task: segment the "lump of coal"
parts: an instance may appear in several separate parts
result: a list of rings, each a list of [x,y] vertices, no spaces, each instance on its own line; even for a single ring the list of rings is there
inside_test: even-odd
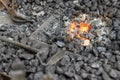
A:
[[[117,34],[117,39],[120,40],[120,30]]]
[[[61,41],[57,41],[56,44],[60,47],[64,47],[65,45],[65,43]]]
[[[20,53],[19,57],[24,59],[28,59],[28,60],[33,58],[35,56],[33,54],[25,53],[21,54]]]
[[[90,66],[93,68],[99,68],[101,66],[97,63],[94,63]]]
[[[35,80],[42,80],[43,74],[43,72],[37,72],[36,74],[35,72],[34,79]]]
[[[109,73],[109,74],[111,77],[116,79],[117,75],[116,71],[112,69]]]
[[[106,50],[106,48],[104,47],[97,47],[97,50],[100,52],[105,52]]]

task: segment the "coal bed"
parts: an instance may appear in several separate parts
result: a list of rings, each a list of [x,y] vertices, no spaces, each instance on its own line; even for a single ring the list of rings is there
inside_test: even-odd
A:
[[[10,0],[4,0],[0,0],[0,56],[0,80],[58,80],[120,80],[120,22],[120,0],[12,0],[16,4],[15,11],[21,15],[26,17],[12,17],[14,16],[6,7],[2,6],[2,1],[9,7],[13,5]],[[5,39],[6,41],[2,40]]]

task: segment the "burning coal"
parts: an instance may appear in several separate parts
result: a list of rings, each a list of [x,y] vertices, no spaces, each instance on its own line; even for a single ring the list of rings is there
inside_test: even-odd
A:
[[[87,18],[86,14],[83,14],[81,18],[79,20],[77,19],[78,20],[75,19],[69,23],[67,31],[66,31],[70,38],[72,39],[76,38],[80,40],[82,43],[79,43],[83,46],[87,46],[91,44],[91,39],[89,37],[91,36],[87,37],[89,36],[86,37],[85,35],[91,34],[93,33],[89,33],[90,31],[93,27],[94,26],[98,26],[96,27],[100,26],[104,26],[103,21],[102,23],[101,19],[97,18],[99,19],[95,18],[91,20]],[[92,32],[95,33],[95,31]]]
[[[91,25],[89,23],[83,22],[78,22],[74,20],[74,21],[71,22],[69,26],[69,30],[66,32],[70,35],[68,36],[71,36],[72,40],[74,37],[80,38],[78,39],[83,40],[83,44],[82,42],[81,45],[86,46],[88,46],[90,43],[90,39],[83,37],[83,34],[87,34],[91,28]]]

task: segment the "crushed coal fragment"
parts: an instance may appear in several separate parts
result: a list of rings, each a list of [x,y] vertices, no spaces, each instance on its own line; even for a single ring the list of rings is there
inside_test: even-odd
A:
[[[65,43],[61,41],[57,41],[56,44],[60,47],[64,47],[65,45]]]

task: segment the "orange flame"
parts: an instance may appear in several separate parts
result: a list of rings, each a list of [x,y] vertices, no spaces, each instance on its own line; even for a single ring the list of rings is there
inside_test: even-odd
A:
[[[80,45],[87,46],[90,44],[90,40],[87,38],[82,37],[82,35],[78,33],[81,32],[80,33],[84,34],[89,33],[87,32],[91,29],[91,25],[89,23],[85,23],[83,22],[77,23],[76,21],[72,21],[69,26],[70,35],[71,37],[71,34],[73,39],[74,37],[75,36],[81,40],[84,40],[84,42]],[[77,34],[76,30],[76,28],[78,32]],[[78,26],[79,27],[77,27],[77,26]]]
[[[80,22],[80,31],[83,33],[88,33],[88,31],[89,31],[91,27],[90,24],[82,22]]]

